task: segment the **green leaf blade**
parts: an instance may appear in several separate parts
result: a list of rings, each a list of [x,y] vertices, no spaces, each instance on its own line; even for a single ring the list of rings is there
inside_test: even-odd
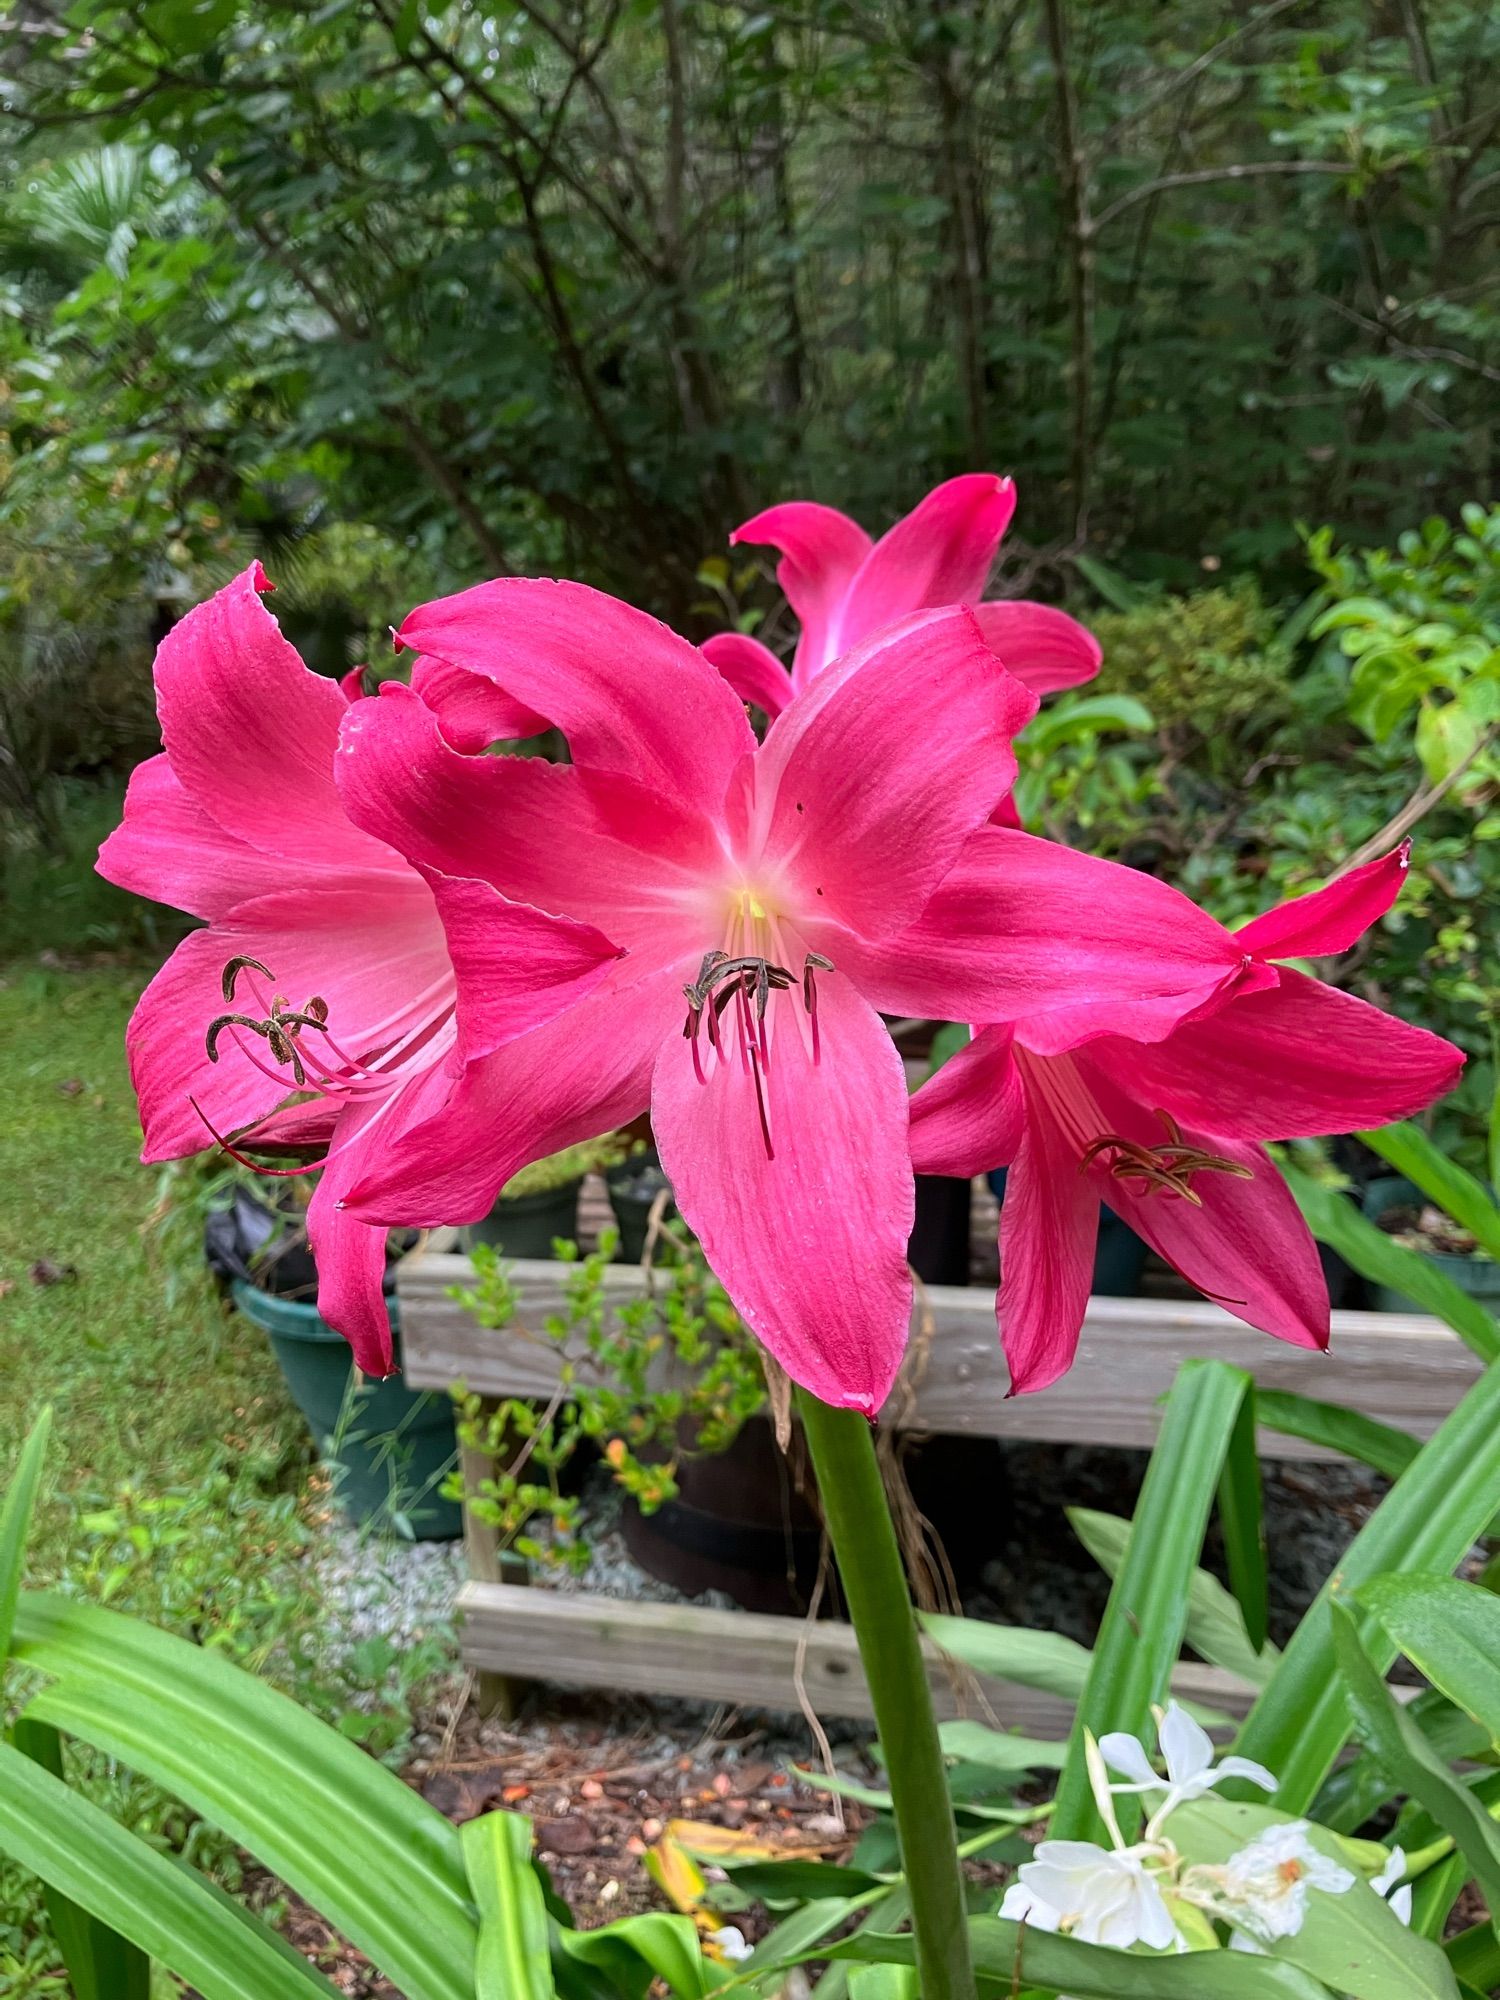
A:
[[[1339,1601],[1330,1605],[1338,1664],[1364,1739],[1401,1785],[1452,1837],[1466,1857],[1491,1910],[1500,1908],[1500,1830],[1481,1804],[1455,1777],[1401,1710],[1363,1643],[1353,1614]]]
[[[556,1990],[550,1971],[549,1925],[542,1884],[532,1864],[532,1823],[525,1815],[494,1810],[466,1823],[460,1830],[465,1867],[479,1915],[474,1984],[475,2000],[555,2000]]]
[[[335,1989],[278,1937],[199,1878],[122,1829],[99,1808],[10,1745],[0,1744],[0,1848],[111,1930],[197,1988],[204,2000],[334,2000]]]

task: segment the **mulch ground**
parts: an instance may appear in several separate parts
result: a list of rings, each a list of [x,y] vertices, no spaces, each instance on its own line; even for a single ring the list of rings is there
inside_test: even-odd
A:
[[[647,1872],[644,1857],[674,1819],[746,1832],[790,1855],[846,1860],[868,1815],[798,1781],[791,1760],[809,1761],[811,1749],[730,1713],[708,1726],[664,1728],[660,1710],[586,1697],[549,1696],[547,1710],[514,1722],[480,1718],[457,1687],[416,1738],[420,1750],[402,1776],[455,1825],[497,1808],[523,1812],[534,1820],[539,1855],[581,1929],[670,1904]],[[266,1877],[251,1897],[257,1905],[276,1903],[287,1939],[352,2000],[401,2000],[401,1996],[313,1910]],[[770,1926],[770,1918],[755,1910],[733,1920],[752,1942]]]

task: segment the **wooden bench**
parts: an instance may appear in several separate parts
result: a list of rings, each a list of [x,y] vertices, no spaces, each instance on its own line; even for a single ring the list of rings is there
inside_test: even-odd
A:
[[[1330,1353],[1310,1354],[1256,1333],[1212,1303],[1184,1299],[1091,1299],[1075,1368],[1045,1393],[1011,1399],[989,1290],[931,1287],[919,1303],[931,1316],[933,1338],[912,1395],[892,1398],[902,1425],[918,1433],[1148,1448],[1155,1442],[1161,1399],[1184,1357],[1217,1355],[1251,1370],[1260,1384],[1340,1403],[1425,1438],[1434,1431],[1481,1372],[1477,1358],[1440,1322],[1424,1316],[1335,1311]],[[465,1661],[487,1674],[794,1710],[799,1680],[820,1713],[867,1717],[869,1702],[850,1628],[830,1623],[520,1587],[503,1575],[490,1540],[470,1524],[470,1580],[459,1595]],[[564,1305],[565,1266],[521,1261],[510,1268],[519,1303],[515,1321],[504,1330],[483,1329],[447,1292],[473,1278],[468,1257],[432,1245],[405,1260],[398,1276],[406,1376],[414,1386],[446,1390],[458,1379],[482,1397],[548,1398],[558,1384],[560,1357],[556,1343],[534,1329]],[[1034,1690],[983,1684],[983,1699],[1005,1723],[1043,1737],[1064,1733],[1070,1711],[1066,1701]],[[1213,1669],[1188,1667],[1181,1672],[1180,1693],[1231,1713],[1248,1706],[1248,1690]],[[932,1648],[932,1679],[939,1707],[952,1715],[965,1703],[962,1683]],[[1277,1457],[1330,1461],[1338,1455],[1297,1439],[1264,1432],[1261,1449]],[[605,1274],[606,1294],[622,1302],[639,1296],[647,1279],[638,1266],[618,1265]]]

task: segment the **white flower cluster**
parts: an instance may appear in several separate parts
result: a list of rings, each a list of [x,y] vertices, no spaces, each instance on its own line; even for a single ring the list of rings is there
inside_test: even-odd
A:
[[[1255,1952],[1302,1929],[1311,1890],[1338,1895],[1351,1889],[1357,1877],[1313,1846],[1307,1820],[1291,1821],[1266,1829],[1221,1865],[1185,1864],[1163,1829],[1178,1805],[1201,1797],[1227,1778],[1243,1778],[1273,1793],[1278,1781],[1263,1766],[1233,1755],[1215,1763],[1212,1739],[1178,1704],[1156,1714],[1165,1777],[1157,1772],[1140,1740],[1121,1732],[1086,1741],[1092,1788],[1113,1845],[1109,1849],[1088,1841],[1044,1840],[1008,1890],[1000,1914],[1041,1930],[1066,1933],[1085,1942],[1124,1948],[1140,1943],[1157,1950],[1188,1950],[1169,1908],[1169,1896],[1231,1926],[1234,1947]],[[1397,1848],[1372,1884],[1405,1923],[1410,1919],[1411,1889],[1400,1885],[1406,1858]],[[1139,1842],[1126,1844],[1119,1827],[1114,1797],[1151,1794],[1153,1807]]]

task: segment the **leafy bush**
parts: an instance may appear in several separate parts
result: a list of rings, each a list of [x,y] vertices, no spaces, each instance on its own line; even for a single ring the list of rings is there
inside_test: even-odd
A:
[[[1188,596],[1172,595],[1151,599],[1126,612],[1105,612],[1090,621],[1105,655],[1097,686],[1139,699],[1152,713],[1168,755],[1177,760],[1196,758],[1216,774],[1231,768],[1281,727],[1289,704],[1294,655],[1253,580],[1246,578]]]

